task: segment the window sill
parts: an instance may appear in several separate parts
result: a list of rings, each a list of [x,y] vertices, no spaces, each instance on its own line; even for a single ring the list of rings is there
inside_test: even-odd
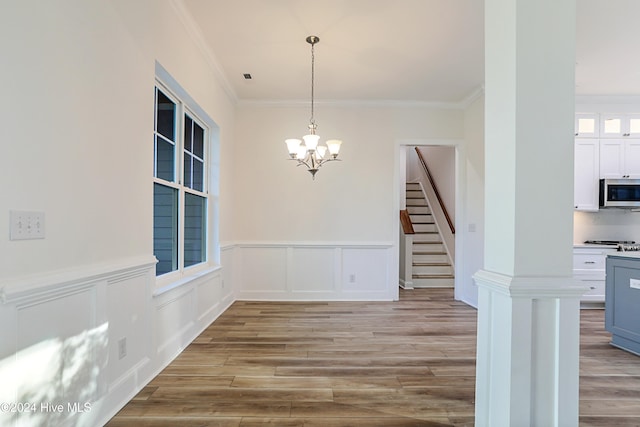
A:
[[[177,280],[168,283],[156,288],[155,289],[152,295],[153,297],[157,297],[163,294],[171,291],[180,287],[187,285],[196,280],[205,276],[221,270],[221,265],[216,265],[201,269],[195,272],[189,274]]]

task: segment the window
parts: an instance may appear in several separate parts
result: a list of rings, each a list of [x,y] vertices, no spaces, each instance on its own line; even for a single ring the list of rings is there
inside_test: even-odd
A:
[[[158,260],[156,267],[156,277],[176,271],[182,272],[189,267],[208,262],[207,240],[209,201],[208,179],[209,175],[207,157],[208,153],[209,129],[190,109],[167,89],[158,84],[155,89],[154,152],[154,240],[154,254]]]

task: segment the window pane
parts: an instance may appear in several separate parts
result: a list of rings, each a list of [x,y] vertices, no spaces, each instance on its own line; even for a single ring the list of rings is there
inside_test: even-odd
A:
[[[202,161],[193,158],[193,176],[192,189],[200,191],[204,191],[204,165]]]
[[[157,91],[156,106],[156,131],[170,140],[175,142],[175,134],[176,122],[175,118],[176,112],[176,104],[160,91]]]
[[[159,136],[156,136],[156,177],[172,182],[175,180],[174,168],[175,158],[175,145]]]
[[[158,261],[156,268],[156,275],[164,274],[176,270],[178,265],[177,254],[178,256],[178,219],[177,215],[178,211],[177,207],[178,203],[178,190],[160,184],[154,183],[154,254]]]
[[[185,193],[184,244],[184,266],[186,267],[206,261],[206,198],[195,195],[189,193]]]
[[[193,137],[193,151],[192,149],[193,154],[201,159],[204,159],[204,129],[197,124],[194,124]]]
[[[184,175],[183,182],[184,180],[184,185],[189,188],[192,188],[192,156],[189,154],[185,152],[184,157]]]
[[[193,121],[189,116],[185,115],[184,138],[184,150],[188,152],[192,152],[192,137],[193,125]]]

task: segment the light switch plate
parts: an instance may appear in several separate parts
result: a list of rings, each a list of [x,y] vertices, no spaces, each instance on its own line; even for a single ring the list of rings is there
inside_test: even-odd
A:
[[[44,212],[26,211],[10,211],[10,240],[44,239],[45,235],[45,217]]]

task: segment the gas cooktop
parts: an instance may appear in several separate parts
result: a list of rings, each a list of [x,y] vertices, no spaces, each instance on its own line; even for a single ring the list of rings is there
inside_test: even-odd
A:
[[[587,244],[606,245],[616,246],[623,245],[634,245],[636,241],[616,240],[587,240],[583,243]]]
[[[634,251],[640,251],[640,244],[619,244],[617,249],[619,252]]]

